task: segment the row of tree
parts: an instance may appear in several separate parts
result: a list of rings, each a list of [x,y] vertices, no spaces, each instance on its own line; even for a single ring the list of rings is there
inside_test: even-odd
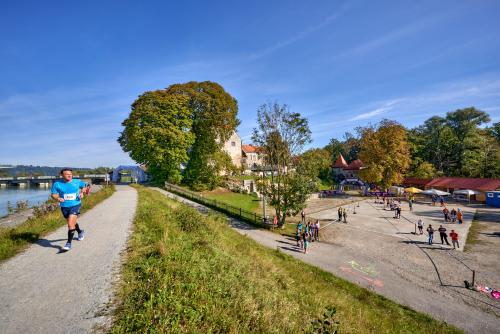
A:
[[[301,155],[304,159],[315,160],[313,171],[318,178],[325,181],[331,180],[331,166],[341,153],[349,161],[361,159],[367,168],[360,172],[365,181],[385,186],[401,183],[404,177],[431,178],[441,176],[480,177],[500,177],[500,122],[484,127],[490,120],[489,114],[471,107],[447,113],[445,117],[433,116],[421,125],[409,130],[395,121],[384,120],[375,125],[357,128],[355,134],[346,133],[343,140],[333,139],[323,148],[317,148],[306,151]]]
[[[421,126],[409,130],[395,121],[384,120],[377,124],[357,128],[355,134],[346,133],[343,140],[332,139],[327,146],[303,151],[304,146],[311,142],[311,133],[307,120],[298,113],[292,113],[287,106],[275,103],[262,105],[257,112],[257,124],[252,137],[253,143],[263,149],[265,166],[272,172],[258,183],[258,187],[275,209],[280,225],[284,225],[286,217],[297,214],[304,206],[308,195],[316,188],[318,179],[331,182],[331,165],[341,153],[348,161],[360,158],[366,168],[360,172],[364,180],[384,187],[401,183],[405,176],[428,177],[447,175],[484,177],[495,177],[500,175],[499,122],[490,127],[481,127],[490,120],[487,114],[474,108],[461,109],[447,114],[444,118],[432,117]],[[130,115],[123,123],[124,129],[118,140],[122,147],[136,162],[147,165],[149,173],[158,181],[181,182],[197,190],[215,187],[221,183],[223,171],[229,173],[235,170],[230,158],[221,148],[239,125],[237,101],[219,85],[212,82],[190,82],[170,86],[165,89],[144,93],[133,103]]]

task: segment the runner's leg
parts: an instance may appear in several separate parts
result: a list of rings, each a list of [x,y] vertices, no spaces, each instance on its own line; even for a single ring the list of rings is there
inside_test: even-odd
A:
[[[72,241],[76,230],[75,227],[76,227],[77,215],[73,214],[72,214],[67,217],[68,228],[68,241],[66,242],[71,243]]]

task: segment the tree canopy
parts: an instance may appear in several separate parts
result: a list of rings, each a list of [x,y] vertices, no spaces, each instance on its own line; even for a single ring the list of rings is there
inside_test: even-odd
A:
[[[151,91],[141,95],[132,105],[132,110],[128,118],[122,123],[124,129],[118,140],[124,151],[129,153],[132,159],[139,163],[147,165],[149,173],[155,178],[161,180],[168,180],[172,182],[179,182],[181,178],[181,165],[188,160],[187,150],[194,143],[194,135],[191,131],[192,120],[190,111],[188,107],[188,97],[180,95],[170,95],[163,90]]]
[[[222,149],[224,142],[228,140],[239,124],[237,117],[238,109],[237,101],[218,84],[213,82],[192,82],[181,84],[175,84],[168,87],[165,93],[188,97],[188,104],[192,120],[192,131],[195,137],[194,142],[190,149],[183,182],[194,188],[200,190],[206,187],[212,188],[219,184],[221,180],[220,176],[222,171],[232,169],[232,164],[230,158]]]
[[[221,171],[233,169],[232,163],[229,157],[222,149],[224,142],[232,135],[239,123],[237,116],[238,109],[237,101],[218,84],[213,82],[193,82],[174,84],[163,90],[143,93],[132,105],[132,110],[129,116],[123,123],[124,129],[118,140],[124,151],[129,153],[132,159],[139,163],[147,165],[149,173],[158,181],[168,180],[172,182],[179,182],[183,176],[183,182],[194,188],[215,187],[220,181]],[[181,166],[185,166],[184,174],[181,174]]]
[[[365,169],[359,171],[362,178],[368,182],[378,184],[384,187],[402,183],[405,173],[410,168],[410,152],[408,143],[406,130],[403,126],[396,122],[388,120],[383,120],[376,126],[365,127],[358,129],[361,138],[360,142],[361,150],[359,155],[364,164]]]

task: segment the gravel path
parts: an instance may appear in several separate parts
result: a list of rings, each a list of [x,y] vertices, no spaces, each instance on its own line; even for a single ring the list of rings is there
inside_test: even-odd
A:
[[[116,186],[116,193],[80,217],[79,224],[87,232],[84,242],[74,241],[72,250],[66,253],[59,253],[59,249],[64,245],[67,235],[67,227],[63,227],[41,239],[21,254],[0,265],[0,333],[88,333],[96,326],[105,324],[108,319],[106,308],[112,297],[112,284],[116,273],[120,268],[120,253],[125,247],[134,215],[137,201],[137,194],[134,188],[126,186]]]
[[[470,301],[475,298],[482,299],[478,292],[463,289],[458,270],[444,270],[446,262],[450,262],[450,256],[443,255],[435,260],[431,249],[417,246],[406,237],[413,229],[413,225],[403,221],[389,222],[392,212],[380,211],[371,206],[361,205],[357,215],[351,215],[349,220],[360,219],[365,209],[367,217],[374,220],[373,231],[366,231],[352,223],[346,224],[334,223],[328,226],[324,223],[323,234],[333,233],[335,237],[330,236],[330,242],[312,243],[310,253],[303,254],[292,238],[256,228],[233,219],[230,220],[232,226],[239,232],[250,237],[259,243],[270,248],[278,249],[303,261],[323,269],[414,309],[431,315],[435,318],[448,322],[470,333],[498,333],[500,319],[490,310],[496,310],[498,302],[491,299],[486,301],[492,304],[485,308],[479,306],[485,303],[481,300],[477,301],[477,305]],[[208,210],[200,205],[162,190],[156,189],[164,194],[196,207],[202,211]],[[459,259],[463,252],[458,252],[452,255]],[[439,246],[435,252],[443,252]],[[455,265],[453,268],[464,269]]]

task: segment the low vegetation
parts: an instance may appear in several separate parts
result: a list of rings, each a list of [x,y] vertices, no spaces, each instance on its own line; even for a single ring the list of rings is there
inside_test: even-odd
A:
[[[225,218],[217,215],[203,216],[193,209],[160,195],[154,190],[138,186],[139,201],[135,219],[135,230],[129,242],[127,257],[122,274],[122,282],[118,289],[118,302],[112,333],[159,333],[163,332],[186,333],[293,333],[327,331],[333,334],[337,328],[342,333],[460,333],[456,328],[400,305],[312,266],[303,263],[281,252],[263,247],[228,227]]]
[[[470,251],[473,245],[476,244],[480,243],[479,236],[480,230],[481,232],[481,227],[479,222],[478,219],[478,214],[477,210],[476,210],[470,227],[468,233],[464,248],[464,251]]]
[[[31,243],[35,243],[39,238],[49,233],[66,224],[66,222],[59,210],[43,211],[34,209],[35,216],[29,219],[24,223],[15,227],[6,227],[0,228],[0,261],[8,259],[24,249]],[[91,194],[82,201],[82,206],[81,213],[85,212],[112,195],[115,190],[113,185],[104,187],[96,193]]]

